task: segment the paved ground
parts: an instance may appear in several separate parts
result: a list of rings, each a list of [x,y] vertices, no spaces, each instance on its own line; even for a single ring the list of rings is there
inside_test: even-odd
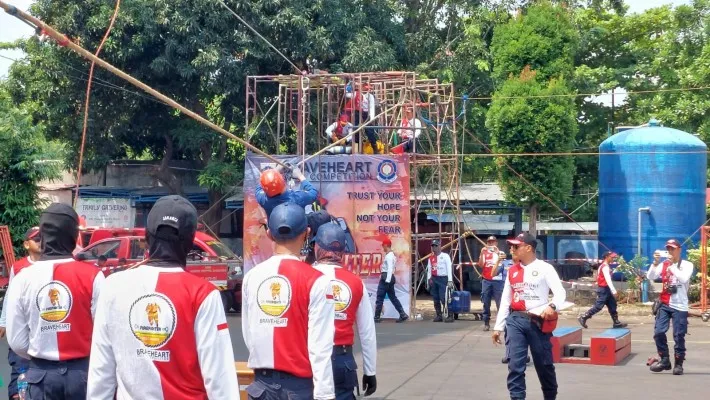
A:
[[[434,323],[429,320],[403,323],[384,322],[378,325],[378,390],[372,399],[482,399],[499,400],[508,399],[506,385],[507,367],[500,362],[504,349],[493,346],[488,332],[482,332],[482,322],[466,320],[464,315],[453,324]],[[607,398],[647,400],[651,399],[678,398],[689,400],[708,398],[706,386],[710,373],[710,325],[694,317],[690,322],[690,335],[686,338],[689,351],[685,376],[673,376],[669,373],[651,374],[645,365],[647,357],[655,352],[652,337],[652,319],[645,317],[627,317],[632,333],[632,354],[621,366],[611,367],[556,364],[560,389],[559,399],[592,400]],[[247,355],[241,338],[239,314],[233,314],[228,317],[237,360],[245,360]],[[537,400],[542,398],[534,368],[530,364],[528,376],[528,399]],[[587,340],[590,334],[606,329],[609,322],[608,316],[600,316],[590,321],[590,328],[585,332]],[[5,383],[9,376],[7,362],[0,362],[0,372]],[[577,322],[567,317],[560,321],[560,326],[573,326]],[[4,339],[0,341],[0,354],[7,354],[7,343]],[[4,387],[0,393],[0,400],[8,397]],[[356,360],[361,363],[359,353]]]

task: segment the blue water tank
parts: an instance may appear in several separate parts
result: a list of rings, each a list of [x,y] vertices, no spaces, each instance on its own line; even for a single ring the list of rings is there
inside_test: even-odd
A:
[[[700,235],[698,229],[705,220],[705,211],[707,163],[707,147],[704,142],[693,135],[679,130],[659,126],[653,119],[648,126],[622,131],[610,137],[599,145],[599,253],[611,249],[630,261],[636,254],[638,242],[638,222],[641,217],[641,255],[651,260],[653,252],[657,249],[664,250],[665,241],[673,237],[682,242],[690,237],[694,244],[699,243]],[[639,208],[651,208],[648,212],[639,212]],[[688,243],[683,248],[684,257]]]

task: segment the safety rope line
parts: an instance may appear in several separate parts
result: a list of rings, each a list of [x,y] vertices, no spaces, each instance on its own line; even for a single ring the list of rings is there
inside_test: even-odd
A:
[[[592,233],[586,229],[572,217],[558,206],[552,199],[543,193],[534,185],[522,175],[515,170],[508,162],[503,159],[501,159],[504,165],[528,186],[541,196],[558,211],[566,217],[572,222],[579,226],[585,233],[590,234]],[[468,134],[488,151],[492,153],[492,150],[475,135],[463,127],[463,131]],[[611,249],[598,239],[599,244],[609,251],[611,251]]]
[[[276,47],[257,31],[234,11],[221,0],[217,0],[218,4],[219,3],[226,9],[243,24],[267,44],[276,52],[290,64],[299,74],[303,73],[293,62],[280,51]]]
[[[474,97],[466,95],[460,96],[454,96],[455,99],[462,100],[482,100],[527,99],[550,98],[565,98],[588,97],[594,97],[618,95],[645,94],[672,92],[690,92],[710,89],[710,86],[701,86],[697,87],[675,88],[641,90],[630,90],[623,92],[617,92],[605,93],[601,92],[595,93],[581,93],[559,94],[539,95],[517,96],[484,96]],[[415,88],[414,90],[429,94],[433,93],[422,89]]]
[[[229,138],[238,142],[254,152],[270,160],[279,165],[285,166],[282,162],[251,144],[178,103],[172,99],[93,54],[70,40],[63,34],[57,31],[51,26],[21,10],[0,0],[0,6],[9,14],[33,24],[63,47],[67,47],[88,60],[93,61],[98,65],[124,80],[155,97],[200,123]]]
[[[91,92],[93,77],[95,66],[95,61],[92,61],[90,66],[86,91],[85,99],[82,134],[77,171],[77,178],[74,201],[74,208],[77,205],[82,174],[83,160],[88,123],[88,117],[89,113]],[[108,27],[94,55],[98,57],[103,47],[111,32],[118,14],[119,12],[121,0],[116,0],[115,8]]]

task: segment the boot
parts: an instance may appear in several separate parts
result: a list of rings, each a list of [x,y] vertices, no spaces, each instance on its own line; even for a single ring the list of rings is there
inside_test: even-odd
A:
[[[436,311],[436,316],[433,321],[434,322],[441,322],[443,321],[442,314],[441,305],[439,302],[435,301],[434,303],[435,313]]]
[[[683,375],[684,371],[683,370],[683,363],[684,359],[676,356],[675,361],[675,365],[673,369],[673,375]]]
[[[627,324],[625,323],[620,322],[618,318],[618,314],[614,314],[610,317],[612,317],[613,323],[613,328],[615,329],[619,328],[623,328],[627,327]]]
[[[653,372],[661,372],[665,370],[671,370],[672,367],[668,356],[661,356],[660,360],[655,362],[650,366],[650,370]]]
[[[588,327],[586,323],[587,320],[591,318],[586,315],[588,314],[584,314],[584,315],[578,317],[578,321],[583,328],[587,329]]]

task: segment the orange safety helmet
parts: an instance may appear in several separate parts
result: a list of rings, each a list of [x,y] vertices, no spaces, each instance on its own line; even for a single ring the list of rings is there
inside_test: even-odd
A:
[[[260,182],[261,186],[268,197],[273,197],[281,194],[285,191],[286,187],[286,183],[284,178],[280,172],[274,169],[269,169],[262,172],[260,178]]]

